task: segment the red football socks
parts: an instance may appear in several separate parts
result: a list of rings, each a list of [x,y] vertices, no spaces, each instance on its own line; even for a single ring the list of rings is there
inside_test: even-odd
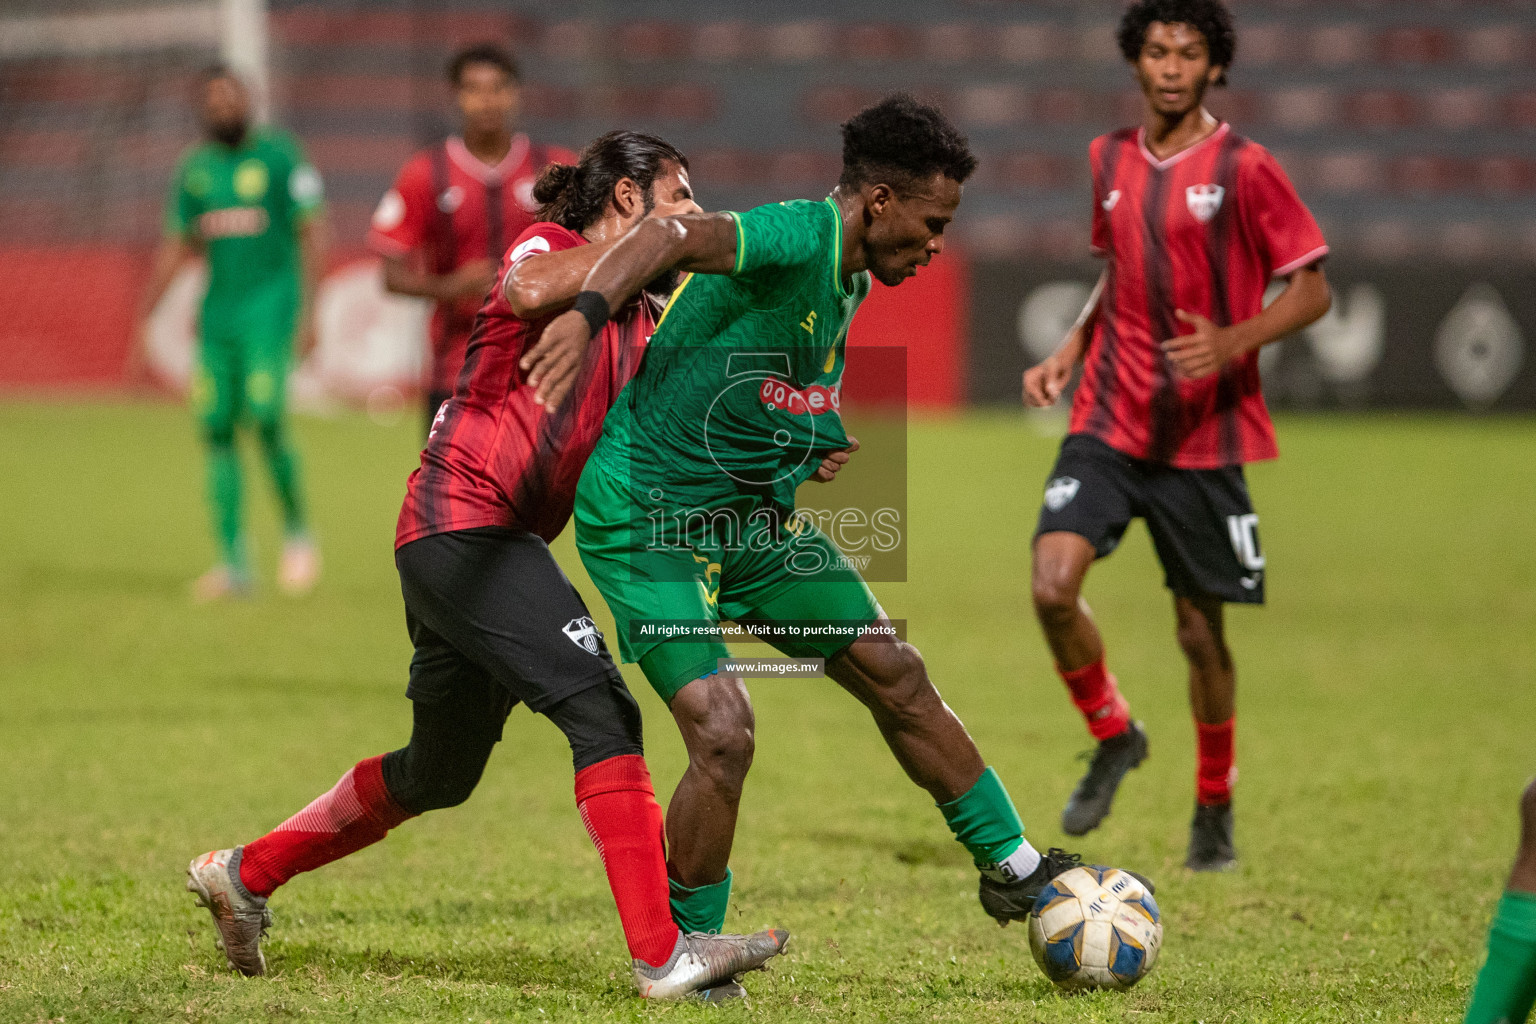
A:
[[[343,775],[336,785],[268,834],[245,846],[240,861],[240,881],[252,894],[265,897],[294,876],[339,859],[382,839],[393,828],[414,815],[394,803],[383,782],[382,755],[361,761]]]
[[[680,931],[671,917],[662,813],[655,797],[647,766],[641,755],[623,755],[604,760],[575,774],[575,797],[581,817],[602,860],[617,907],[631,956],[655,967],[665,964],[672,954]]]
[[[1196,721],[1198,741],[1197,802],[1203,805],[1217,805],[1229,802],[1236,773],[1234,762],[1234,717],[1220,724],[1207,724]]]
[[[1057,670],[1069,689],[1074,703],[1083,715],[1094,738],[1101,741],[1124,732],[1130,725],[1130,707],[1118,690],[1114,676],[1107,672],[1102,656],[1098,661],[1076,670],[1064,670],[1058,665]]]

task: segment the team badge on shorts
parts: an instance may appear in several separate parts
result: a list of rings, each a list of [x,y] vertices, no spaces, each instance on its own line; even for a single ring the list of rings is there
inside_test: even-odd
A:
[[[601,635],[591,618],[584,616],[572,620],[562,628],[563,632],[576,644],[592,655],[598,654],[601,641]]]
[[[1071,477],[1060,477],[1050,480],[1045,491],[1044,502],[1048,510],[1052,512],[1058,512],[1074,499],[1080,487],[1080,481]]]

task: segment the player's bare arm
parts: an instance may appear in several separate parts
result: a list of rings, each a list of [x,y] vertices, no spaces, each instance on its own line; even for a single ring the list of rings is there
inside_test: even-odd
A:
[[[384,259],[384,278],[386,290],[394,294],[425,298],[440,302],[448,302],[483,296],[495,283],[497,268],[495,263],[488,259],[471,260],[446,274],[434,274],[413,267],[402,257],[387,255]]]
[[[1023,400],[1026,405],[1043,408],[1053,406],[1069,382],[1077,364],[1082,360],[1095,321],[1106,283],[1107,271],[1100,276],[1081,312],[1056,352],[1025,372],[1023,379]]]
[[[1266,309],[1249,319],[1227,327],[1220,327],[1202,315],[1180,309],[1174,313],[1181,322],[1193,328],[1193,332],[1162,342],[1162,348],[1179,373],[1187,379],[1198,379],[1217,372],[1231,359],[1280,339],[1311,324],[1326,314],[1331,306],[1331,291],[1321,265],[1314,264],[1290,274],[1286,289]]]
[[[611,311],[629,300],[647,283],[666,270],[707,273],[728,273],[735,268],[737,236],[736,220],[728,214],[718,213],[648,219],[640,223],[596,263],[581,286],[582,292],[595,292]],[[587,346],[596,329],[583,312],[574,309],[550,322],[537,345],[524,356],[520,363],[530,385],[537,387],[537,402],[553,407],[558,406],[574,381]]]
[[[297,324],[297,334],[295,340],[295,355],[301,360],[314,348],[317,332],[314,319],[314,305],[324,267],[329,241],[329,226],[323,214],[314,214],[302,220],[297,227],[301,267],[301,303]]]
[[[149,279],[142,296],[136,319],[134,344],[129,349],[127,372],[130,380],[141,380],[145,378],[144,363],[148,320],[178,272],[185,264],[201,255],[202,249],[195,236],[175,235],[163,238],[156,250]]]
[[[530,256],[516,263],[502,283],[502,294],[515,314],[525,320],[533,319],[569,305],[580,291],[585,279],[599,259],[617,243],[596,243]]]

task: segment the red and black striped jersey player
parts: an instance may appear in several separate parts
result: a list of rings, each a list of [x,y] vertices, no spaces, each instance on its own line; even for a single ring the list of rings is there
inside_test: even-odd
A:
[[[660,138],[614,131],[589,144],[578,165],[551,164],[536,185],[541,217],[512,242],[473,328],[457,390],[444,405],[407,492],[397,526],[396,559],[413,650],[407,692],[415,711],[408,745],[355,763],[331,789],[267,834],[245,845],[206,853],[189,865],[187,887],[211,910],[229,964],[248,976],[265,973],[261,939],[271,920],[267,897],[293,877],[368,847],[413,816],[462,803],[476,786],[511,709],[521,702],[559,727],[572,747],[577,808],[603,861],[632,958],[632,977],[642,997],[715,999],[741,995],[733,976],[758,967],[781,950],[788,935],[778,930],[749,935],[683,935],[673,921],[660,815],[643,755],[640,712],[579,596],[546,547],[571,517],[576,482],[600,435],[604,416],[635,372],[656,321],[660,298],[642,292],[605,325],[567,402],[554,412],[538,403],[517,363],[554,317],[572,304],[597,257],[647,217],[696,212],[684,157]]]
[[[1232,806],[1235,670],[1224,634],[1224,603],[1263,603],[1265,561],[1242,466],[1277,456],[1274,432],[1261,392],[1257,350],[1323,317],[1332,301],[1321,263],[1329,250],[1316,222],[1270,153],[1209,113],[1203,103],[1207,89],[1224,84],[1236,43],[1229,12],[1219,0],[1138,0],[1125,11],[1117,39],[1144,96],[1144,123],[1097,138],[1090,147],[1093,182],[1092,245],[1106,266],[1085,310],[1056,353],[1023,375],[1026,405],[1054,405],[1082,362],[1083,377],[1073,397],[1069,431],[1047,483],[1033,547],[1032,599],[1058,670],[1099,745],[1063,813],[1063,831],[1082,836],[1103,821],[1121,780],[1147,755],[1148,741],[1106,665],[1105,646],[1080,591],[1089,566],[1115,549],[1133,517],[1145,519],[1174,600],[1177,641],[1189,664],[1189,694],[1198,737],[1197,801],[1186,864],[1193,870],[1222,870],[1235,864]],[[1278,277],[1285,288],[1267,308],[1262,303],[1267,285]]]

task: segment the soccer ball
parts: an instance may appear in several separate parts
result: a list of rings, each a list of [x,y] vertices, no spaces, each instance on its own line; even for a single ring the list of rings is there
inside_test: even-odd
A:
[[[1064,990],[1129,989],[1151,971],[1159,954],[1163,931],[1157,904],[1144,885],[1130,874],[1115,868],[1079,865],[1054,878],[1039,895],[1027,922],[1032,953],[1046,975]]]

